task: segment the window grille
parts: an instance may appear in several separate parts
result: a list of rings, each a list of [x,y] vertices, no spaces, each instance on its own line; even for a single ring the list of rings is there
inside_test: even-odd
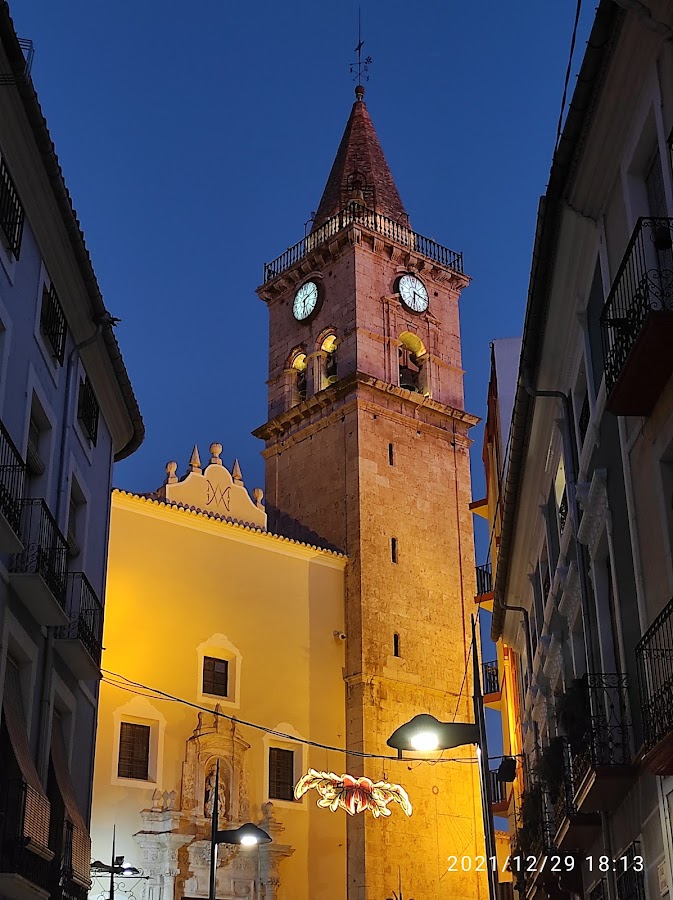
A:
[[[269,798],[291,801],[295,799],[294,794],[294,751],[275,747],[270,747],[269,752]]]
[[[205,656],[203,664],[203,693],[224,697],[228,697],[228,661],[221,659]]]
[[[149,770],[150,726],[134,723],[122,722],[120,728],[120,738],[118,764],[118,777],[142,780],[148,780]]]
[[[78,418],[83,429],[86,435],[96,447],[100,409],[99,405],[88,377],[80,382],[80,386],[78,408]]]
[[[24,212],[15,185],[3,160],[0,157],[0,226],[4,232],[10,250],[17,260],[19,256],[24,224]]]
[[[44,286],[41,313],[41,331],[51,347],[53,355],[60,365],[63,365],[67,330],[65,315],[59,299],[53,286],[48,289]]]

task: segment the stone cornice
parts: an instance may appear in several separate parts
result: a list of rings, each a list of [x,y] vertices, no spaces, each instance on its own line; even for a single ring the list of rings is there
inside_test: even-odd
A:
[[[288,432],[294,425],[311,417],[314,413],[330,406],[360,387],[368,388],[381,395],[395,396],[413,408],[426,410],[439,415],[442,419],[452,419],[465,425],[470,428],[479,423],[480,417],[441,403],[423,395],[388,383],[360,372],[355,372],[292,407],[253,431],[253,435],[265,441]]]

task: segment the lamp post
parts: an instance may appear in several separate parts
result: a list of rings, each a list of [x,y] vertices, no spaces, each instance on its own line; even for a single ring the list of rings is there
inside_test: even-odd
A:
[[[236,844],[245,847],[249,847],[264,843],[270,843],[272,839],[268,833],[252,823],[246,823],[235,829],[219,830],[219,760],[217,760],[216,768],[212,816],[211,825],[209,896],[209,900],[216,900],[216,883],[217,847],[219,843]]]
[[[109,900],[114,900],[115,894],[115,877],[123,877],[134,878],[137,880],[148,880],[149,876],[142,875],[142,871],[133,866],[128,865],[124,865],[124,856],[115,856],[116,830],[116,826],[113,827],[111,862],[109,865],[98,860],[91,863],[91,872],[95,875],[109,874]]]
[[[428,714],[420,714],[396,730],[387,741],[388,746],[397,749],[400,759],[404,750],[427,752],[449,749],[468,744],[476,744],[480,780],[489,891],[490,900],[497,900],[497,861],[494,826],[491,808],[491,796],[488,766],[488,750],[481,683],[475,619],[472,615],[472,651],[474,684],[473,699],[475,723],[445,723]]]

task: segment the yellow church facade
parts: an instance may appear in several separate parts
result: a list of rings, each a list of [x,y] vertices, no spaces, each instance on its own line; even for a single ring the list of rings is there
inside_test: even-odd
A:
[[[230,473],[220,459],[221,445],[212,444],[210,462],[202,468],[195,451],[185,477],[177,478],[177,464],[168,463],[166,483],[154,494],[141,496],[119,491],[113,492],[103,659],[104,680],[101,685],[93,799],[92,858],[109,864],[114,830],[115,854],[150,878],[136,886],[128,878],[123,888],[156,900],[207,896],[210,830],[215,765],[220,764],[220,828],[234,828],[250,820],[262,826],[274,839],[271,844],[250,848],[221,845],[218,858],[217,897],[263,897],[273,900],[341,900],[346,894],[346,816],[317,808],[314,795],[295,800],[292,787],[308,767],[343,772],[345,760],[339,754],[306,745],[304,739],[337,748],[345,745],[344,652],[344,555],[267,532],[261,490],[248,495],[237,462]],[[106,889],[110,876],[94,879],[93,896]],[[273,734],[242,723],[266,726]]]

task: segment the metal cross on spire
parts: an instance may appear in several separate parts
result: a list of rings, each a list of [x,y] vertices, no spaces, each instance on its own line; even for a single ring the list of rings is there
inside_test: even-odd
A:
[[[363,80],[368,82],[369,78],[368,72],[369,66],[372,62],[371,56],[367,56],[363,59],[362,54],[362,50],[364,43],[361,36],[361,8],[358,6],[358,43],[355,49],[357,56],[357,60],[350,64],[350,73],[357,85],[362,85]]]

